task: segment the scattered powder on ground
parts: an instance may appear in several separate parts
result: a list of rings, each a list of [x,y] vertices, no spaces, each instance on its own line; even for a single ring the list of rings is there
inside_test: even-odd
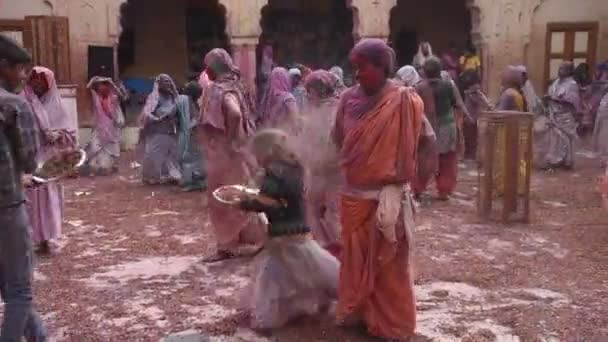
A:
[[[496,341],[520,341],[519,337],[515,336],[511,328],[503,326],[492,320],[470,321],[471,314],[478,313],[480,309],[489,310],[520,305],[524,306],[532,304],[549,304],[555,307],[566,305],[570,302],[565,295],[549,290],[536,288],[528,289],[521,289],[485,290],[464,283],[434,282],[416,287],[417,300],[419,304],[418,327],[418,333],[435,341],[443,342],[454,341],[458,337],[449,333],[450,329],[464,331],[468,334],[476,334],[487,330],[496,336]],[[515,298],[522,292],[530,295],[528,299]]]
[[[149,279],[160,276],[177,276],[184,272],[201,258],[191,256],[189,257],[152,257],[141,259],[137,261],[107,267],[105,272],[97,273],[84,280],[87,285],[91,287],[101,288],[110,286],[116,282],[125,285],[128,281],[136,279]]]
[[[179,213],[174,211],[157,211],[150,213],[141,215],[141,218],[146,218],[158,216],[162,216],[179,215]]]

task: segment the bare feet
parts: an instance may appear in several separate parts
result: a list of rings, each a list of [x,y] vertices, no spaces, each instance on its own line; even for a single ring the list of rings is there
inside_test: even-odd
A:
[[[205,257],[201,260],[205,263],[212,263],[235,258],[237,257],[233,252],[229,251],[218,250],[216,253]]]
[[[450,198],[451,197],[447,194],[439,194],[437,198],[437,200],[442,201],[448,201]]]
[[[353,314],[352,314],[345,317],[341,317],[336,320],[336,325],[343,328],[346,328],[358,330],[365,332],[367,328],[366,327],[365,323],[361,316]]]

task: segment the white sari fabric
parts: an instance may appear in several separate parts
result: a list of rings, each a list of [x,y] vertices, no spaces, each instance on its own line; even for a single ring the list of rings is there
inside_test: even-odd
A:
[[[548,94],[550,99],[548,107],[548,111],[549,129],[537,136],[537,162],[541,168],[563,167],[570,168],[574,166],[574,151],[577,138],[577,129],[578,125],[574,116],[580,108],[580,97],[578,83],[571,77],[559,79],[554,82],[549,89]]]

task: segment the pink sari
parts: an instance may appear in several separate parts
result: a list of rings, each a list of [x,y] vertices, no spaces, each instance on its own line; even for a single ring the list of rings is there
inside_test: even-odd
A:
[[[110,78],[93,77],[89,83],[88,88],[90,89],[93,102],[93,110],[95,118],[95,127],[93,131],[91,140],[87,147],[87,154],[89,166],[94,170],[101,171],[112,171],[112,169],[117,167],[117,161],[120,156],[120,148],[121,128],[124,124],[124,115],[120,106],[119,90]],[[99,95],[94,86],[100,83],[109,83],[111,91],[109,96],[105,98]]]
[[[47,68],[39,67],[34,67],[34,71],[45,75],[49,88],[43,96],[38,97],[30,86],[26,85],[24,92],[24,96],[33,107],[38,127],[41,132],[41,146],[37,157],[38,161],[44,161],[54,154],[60,151],[73,148],[77,146],[76,140],[77,128],[74,123],[77,121],[69,115],[62,102],[53,72]],[[63,186],[55,181],[41,185],[28,188],[26,192],[28,201],[27,206],[32,228],[32,241],[37,244],[49,240],[58,238],[61,234],[64,211],[64,191]],[[62,139],[51,142],[47,140],[46,133],[51,132],[62,132]]]
[[[205,59],[207,65],[220,65],[229,71],[221,75],[208,85],[204,92],[203,106],[201,108],[201,121],[199,125],[201,132],[199,136],[207,154],[208,162],[207,178],[209,190],[207,194],[210,218],[218,243],[218,251],[232,251],[242,243],[247,244],[255,244],[263,238],[261,227],[257,215],[241,211],[221,203],[214,198],[213,191],[221,186],[237,184],[247,185],[252,180],[252,172],[250,168],[246,153],[236,146],[243,143],[250,136],[254,133],[254,126],[250,118],[252,103],[240,79],[237,69],[229,55],[222,49],[213,49]],[[232,141],[228,135],[228,124],[225,114],[224,105],[225,97],[229,94],[235,96],[240,104],[242,116],[238,124],[236,141]]]
[[[270,78],[270,85],[263,104],[260,111],[264,127],[281,128],[289,130],[293,128],[298,110],[296,99],[291,93],[291,86],[288,71],[284,68],[278,67],[273,69]]]

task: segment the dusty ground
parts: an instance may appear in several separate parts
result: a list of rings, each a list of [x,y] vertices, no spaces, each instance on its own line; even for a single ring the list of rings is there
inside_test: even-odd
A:
[[[213,240],[206,217],[204,196],[200,193],[184,194],[173,188],[141,186],[126,157],[121,175],[107,178],[82,178],[66,182],[67,220],[56,256],[38,261],[35,277],[36,304],[57,341],[156,341],[172,333],[190,330],[210,335],[214,341],[373,341],[362,333],[334,328],[330,316],[316,321],[299,322],[268,337],[257,336],[247,329],[247,316],[239,308],[239,291],[248,284],[249,261],[243,260],[208,265],[199,260],[213,248]],[[505,226],[478,222],[475,215],[474,199],[476,175],[471,165],[461,165],[461,180],[456,198],[447,203],[432,203],[422,208],[416,232],[416,261],[419,341],[608,341],[608,220],[595,189],[599,168],[583,153],[579,153],[579,167],[574,173],[536,174],[533,181],[533,224]]]

